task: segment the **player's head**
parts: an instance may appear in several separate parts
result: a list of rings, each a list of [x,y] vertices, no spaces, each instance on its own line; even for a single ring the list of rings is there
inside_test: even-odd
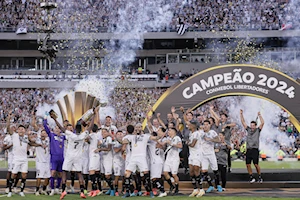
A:
[[[102,135],[102,137],[105,138],[108,136],[109,136],[109,132],[108,129],[104,128],[101,129]]]
[[[173,122],[169,122],[168,125],[169,130],[171,128],[175,128],[175,123]]]
[[[164,137],[166,132],[166,129],[162,127],[160,127],[157,132],[160,137]]]
[[[56,135],[60,135],[61,131],[59,127],[57,126],[55,126],[53,131]]]
[[[128,134],[133,134],[134,130],[134,126],[132,125],[128,125],[126,128]]]
[[[124,135],[122,131],[120,130],[118,130],[116,134],[116,138],[119,140],[123,140],[122,139]]]
[[[76,134],[80,134],[82,132],[82,128],[81,124],[77,123],[75,127]]]
[[[222,113],[221,116],[221,121],[223,122],[227,121],[228,115],[226,113]]]
[[[42,130],[40,135],[42,140],[45,140],[43,139],[47,138],[47,136],[48,136],[46,131],[44,129]]]
[[[188,128],[190,131],[194,131],[197,130],[198,126],[198,125],[197,121],[192,120],[192,122],[191,120],[188,126]]]
[[[203,130],[206,132],[210,130],[210,125],[211,127],[210,122],[209,120],[205,120],[203,123]]]
[[[256,129],[257,125],[258,124],[254,121],[251,121],[250,126],[250,127],[252,130]]]
[[[158,127],[159,125],[158,119],[155,118],[155,120],[154,118],[152,122],[154,127]]]
[[[95,124],[94,123],[92,130],[92,132],[96,133],[98,130],[98,126]]]
[[[173,117],[172,113],[168,113],[167,115],[167,119],[169,122],[172,121]]]
[[[105,124],[106,126],[110,126],[112,122],[112,120],[111,116],[106,116],[105,120]]]
[[[222,143],[223,142],[225,141],[225,137],[224,133],[219,133],[219,137]]]
[[[142,124],[140,123],[138,123],[136,124],[134,129],[135,129],[136,134],[141,134],[142,132]]]
[[[187,116],[187,120],[190,121],[193,119],[193,113],[192,112],[188,112],[186,116]]]
[[[73,128],[72,124],[67,123],[69,124],[66,125],[66,129],[69,131],[73,132]]]
[[[168,133],[171,138],[175,137],[177,133],[177,130],[174,128],[170,128],[172,129],[169,129]]]
[[[210,121],[210,124],[215,124],[215,119],[211,117],[207,119]]]
[[[26,132],[26,129],[24,125],[19,125],[17,131],[20,136],[24,136]]]
[[[10,129],[11,129],[12,132],[16,132],[17,130],[16,126],[15,125],[11,125]]]

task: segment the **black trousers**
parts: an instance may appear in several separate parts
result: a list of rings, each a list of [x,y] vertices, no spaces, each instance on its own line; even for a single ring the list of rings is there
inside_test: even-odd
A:
[[[231,168],[231,161],[230,150],[228,150],[228,167]]]
[[[221,176],[222,188],[226,188],[227,173],[227,166],[225,165],[218,164],[218,168],[220,176]]]

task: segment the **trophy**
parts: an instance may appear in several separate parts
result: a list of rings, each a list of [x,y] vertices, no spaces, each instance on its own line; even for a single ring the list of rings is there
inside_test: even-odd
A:
[[[56,119],[58,118],[58,116],[56,112],[55,112],[52,108],[49,112],[50,117]]]

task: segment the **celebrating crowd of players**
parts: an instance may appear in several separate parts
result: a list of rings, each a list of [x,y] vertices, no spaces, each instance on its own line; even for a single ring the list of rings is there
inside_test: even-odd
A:
[[[11,112],[7,120],[7,135],[4,141],[4,149],[8,151],[7,197],[11,197],[13,187],[15,191],[19,178],[18,174],[21,173],[21,189],[20,196],[25,196],[24,191],[28,169],[27,150],[28,146],[36,146],[36,195],[52,195],[60,193],[62,200],[67,194],[66,187],[67,173],[71,171],[71,190],[74,190],[74,175],[77,174],[80,187],[80,198],[86,198],[89,180],[91,181],[91,190],[87,195],[93,197],[102,194],[101,180],[105,180],[109,188],[106,193],[107,195],[128,197],[133,196],[153,196],[163,197],[168,195],[163,186],[165,180],[169,186],[169,194],[175,195],[179,193],[179,183],[178,171],[180,163],[180,153],[188,161],[190,176],[194,189],[189,197],[200,197],[214,190],[221,192],[225,190],[228,159],[230,148],[230,131],[236,124],[229,121],[226,113],[219,116],[214,112],[214,108],[210,107],[210,118],[200,123],[194,119],[193,112],[189,109],[185,111],[182,107],[177,110],[173,107],[167,117],[167,124],[160,117],[160,113],[152,111],[152,115],[147,115],[147,125],[144,132],[141,124],[128,125],[125,132],[118,130],[112,123],[111,117],[107,116],[102,126],[99,117],[99,107],[96,107],[90,121],[83,123],[77,123],[74,128],[66,119],[62,126],[57,120],[55,114],[49,114],[57,125],[50,130],[46,117],[42,124],[37,124],[34,112],[32,121],[33,131],[28,130],[22,125],[15,126],[10,124]],[[259,128],[254,120],[248,128],[241,109],[241,121],[248,134],[247,139],[247,147],[246,162],[251,182],[255,182],[251,169],[252,160],[258,172],[258,182],[262,182],[258,162],[259,136],[264,123],[263,118],[258,114],[261,123]],[[207,181],[209,186],[207,190],[203,190],[203,181]],[[209,166],[213,172],[213,178],[208,174]],[[40,192],[41,179],[45,180]],[[47,192],[49,181],[51,190]],[[142,184],[146,190],[142,194]],[[214,177],[215,187],[211,182]]]

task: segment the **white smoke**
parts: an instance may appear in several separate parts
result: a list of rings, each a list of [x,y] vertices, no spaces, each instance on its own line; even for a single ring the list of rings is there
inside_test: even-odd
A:
[[[276,158],[276,153],[279,149],[280,145],[285,146],[290,146],[294,141],[289,138],[285,133],[278,130],[278,126],[280,122],[280,118],[281,108],[274,104],[268,101],[261,99],[253,97],[227,97],[219,99],[224,107],[224,108],[228,110],[230,119],[237,123],[239,127],[242,127],[240,116],[240,109],[244,110],[244,117],[247,124],[249,127],[251,121],[257,121],[259,127],[260,123],[258,116],[258,112],[260,111],[265,123],[260,136],[260,150],[263,150],[269,157]],[[274,143],[275,140],[279,143]]]

